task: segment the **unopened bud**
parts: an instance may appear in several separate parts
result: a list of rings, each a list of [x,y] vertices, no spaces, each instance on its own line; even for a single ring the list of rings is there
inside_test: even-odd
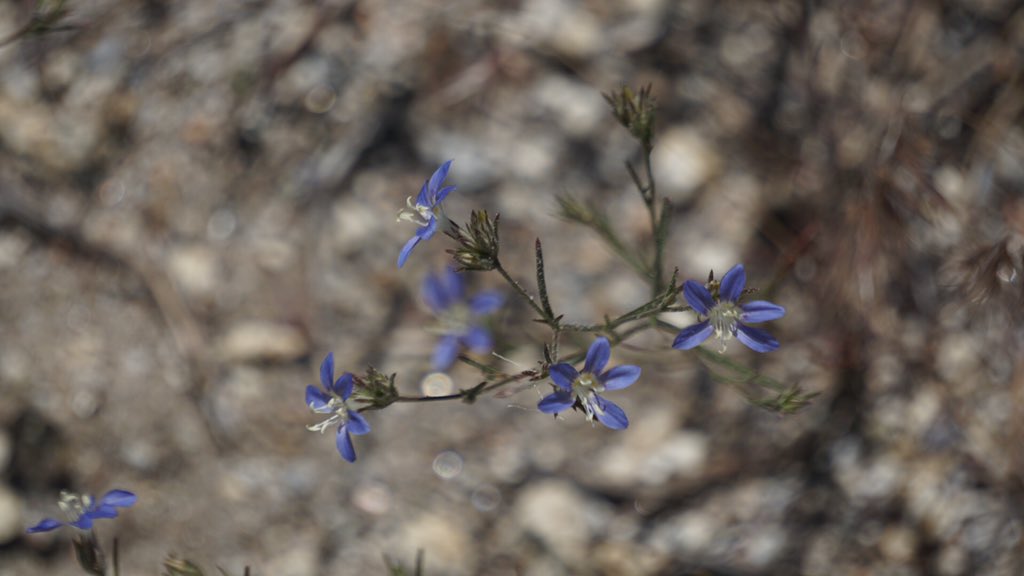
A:
[[[623,87],[617,92],[602,94],[611,107],[614,116],[648,151],[652,149],[655,109],[654,101],[651,95],[651,86],[647,85],[636,92],[627,87]]]
[[[458,248],[448,251],[453,257],[458,266],[458,270],[487,271],[495,269],[498,262],[499,243],[498,222],[500,214],[491,219],[486,211],[473,211],[471,216],[469,224],[462,227],[453,223],[450,230],[445,233],[459,243]]]

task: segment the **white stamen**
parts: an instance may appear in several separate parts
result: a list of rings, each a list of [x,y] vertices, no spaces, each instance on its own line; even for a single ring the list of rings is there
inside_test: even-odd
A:
[[[709,320],[714,330],[714,334],[721,341],[721,352],[725,352],[728,341],[732,338],[736,331],[736,327],[741,313],[740,307],[734,302],[725,301],[720,302],[709,311]]]
[[[433,209],[429,206],[413,203],[413,197],[407,197],[407,208],[400,210],[396,222],[406,221],[411,222],[421,227],[427,226],[433,214]]]
[[[344,400],[337,396],[333,396],[326,406],[320,410],[316,410],[311,403],[310,407],[314,412],[321,413],[332,413],[329,417],[317,424],[306,426],[307,430],[323,433],[326,429],[335,425],[345,425],[349,420],[349,408]]]
[[[605,390],[604,386],[597,381],[593,374],[589,373],[582,373],[573,383],[573,392],[583,406],[586,416],[586,420],[592,422],[596,417],[604,414],[597,401],[597,393]]]
[[[92,497],[88,495],[79,495],[62,489],[59,496],[58,505],[70,524],[71,523],[78,521],[81,517],[92,505]]]

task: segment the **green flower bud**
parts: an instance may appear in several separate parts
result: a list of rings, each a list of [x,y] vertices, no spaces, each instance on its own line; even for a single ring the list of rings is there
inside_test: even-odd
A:
[[[471,216],[469,224],[462,227],[454,223],[446,234],[452,238],[459,244],[458,248],[449,251],[458,266],[458,270],[487,271],[495,269],[498,261],[499,244],[498,223],[500,214],[491,219],[486,211],[473,211]]]

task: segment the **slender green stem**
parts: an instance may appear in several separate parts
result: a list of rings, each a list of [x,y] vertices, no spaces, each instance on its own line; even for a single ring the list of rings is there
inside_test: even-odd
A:
[[[709,368],[712,375],[716,380],[732,386],[752,404],[781,415],[795,413],[809,404],[820,393],[804,391],[799,384],[788,385],[760,373],[756,370],[738,363],[720,353],[714,352],[698,346],[695,350]]]
[[[604,214],[592,210],[587,206],[568,196],[559,196],[557,200],[561,209],[561,217],[572,222],[576,222],[593,230],[602,238],[611,250],[632,268],[642,278],[646,281],[650,281],[653,276],[646,263],[635,255],[625,245],[612,228],[607,218]],[[628,162],[627,167],[631,170]]]
[[[775,392],[781,392],[786,390],[786,385],[771,378],[762,375],[753,369],[738,363],[721,353],[711,351],[702,346],[698,346],[695,350],[702,359],[710,364],[718,366],[733,372],[731,380],[735,383],[750,383]],[[720,379],[727,382],[731,379],[720,375]]]
[[[620,334],[614,334],[611,343],[613,346],[619,344],[635,334],[645,331],[652,328],[652,324],[639,324],[631,327]]]
[[[512,375],[508,375],[501,379],[491,383],[483,382],[469,389],[461,390],[457,393],[447,395],[435,396],[399,396],[394,398],[394,402],[402,402],[406,403],[419,402],[434,402],[465,399],[469,397],[475,397],[480,395],[500,388],[511,383],[530,378],[539,380],[544,378],[548,375],[546,371],[540,372],[533,370],[527,370],[518,374]]]
[[[547,377],[547,371],[545,370],[541,372],[534,370],[528,370],[516,375],[511,375],[498,381],[483,387],[480,391],[480,393],[490,392],[511,383],[520,381],[527,378],[539,380]]]
[[[668,232],[665,219],[669,206],[668,201],[664,202],[659,216],[656,188],[651,159],[652,145],[646,141],[641,142],[645,180],[642,180],[630,161],[626,163],[627,170],[648,211],[654,247],[653,263],[651,264],[649,273],[646,277],[651,281],[652,297],[656,297],[663,287],[664,278],[663,271],[663,257],[665,240]]]
[[[553,327],[552,342],[549,349],[550,361],[552,363],[557,363],[559,360],[559,351],[560,337],[562,329],[560,324],[554,328]]]
[[[665,333],[672,334],[677,334],[681,329],[669,323],[659,319],[655,319],[655,328]]]
[[[492,382],[482,382],[470,389],[462,390],[453,394],[438,396],[399,396],[394,398],[394,402],[412,403],[437,402],[475,398],[483,394],[497,390],[509,384],[524,380],[539,381],[548,377],[547,367],[541,370],[525,370],[517,374],[503,375],[499,380]],[[653,323],[645,323],[632,326],[620,333],[610,330],[605,331],[609,336],[610,344],[614,347],[637,333],[656,328],[667,331],[677,332],[678,328],[658,320]],[[573,354],[561,359],[562,362],[573,364],[580,362],[586,357],[587,350],[582,349]],[[467,358],[460,357],[465,363],[493,372],[494,368],[486,367]]]
[[[624,260],[637,274],[646,280],[650,280],[652,276],[651,272],[643,261],[634,256],[628,248],[623,243],[609,226],[603,226],[599,224],[591,226],[605,241],[614,253]]]
[[[506,374],[490,366],[481,363],[467,356],[460,354],[457,359],[462,362],[479,370],[490,377],[497,376],[505,376]]]
[[[578,324],[567,324],[562,326],[562,330],[576,332],[604,332],[609,333],[626,323],[633,321],[641,320],[655,315],[661,311],[656,310],[651,311],[646,311],[636,314],[635,317],[627,317],[629,313],[614,319],[606,319],[605,323],[584,325]]]
[[[648,323],[633,325],[621,333],[613,331],[608,332],[610,344],[613,347],[619,344],[635,334],[654,328]],[[563,359],[564,363],[574,364],[585,359],[587,350],[581,349],[580,351]]]
[[[667,231],[663,229],[663,222],[666,215],[667,202],[663,208],[659,218],[657,197],[655,180],[653,174],[651,158],[652,147],[646,141],[643,145],[643,160],[646,177],[646,184],[640,190],[648,211],[650,220],[652,237],[654,241],[654,255],[652,267],[652,297],[657,295],[661,291],[664,279],[663,272],[664,237]]]
[[[534,309],[544,322],[553,327],[558,324],[554,317],[549,316],[546,312],[537,302],[534,296],[529,293],[519,282],[512,278],[497,259],[495,263],[495,268],[508,283],[515,289],[518,294],[524,298],[533,309]]]
[[[399,396],[394,399],[394,402],[403,402],[407,403],[412,402],[435,402],[461,399],[467,396],[467,391],[460,391],[459,393],[439,396]]]
[[[656,185],[653,175],[651,159],[651,155],[653,148],[649,143],[643,143],[644,161],[644,165],[647,178],[647,190],[650,204],[655,204],[656,198]]]
[[[675,289],[670,286],[659,293],[650,301],[627,312],[612,320],[606,319],[605,323],[587,325],[569,324],[563,325],[561,329],[579,332],[602,332],[611,331],[626,323],[655,317],[659,314],[670,311],[681,311],[690,310],[690,306],[675,306]]]

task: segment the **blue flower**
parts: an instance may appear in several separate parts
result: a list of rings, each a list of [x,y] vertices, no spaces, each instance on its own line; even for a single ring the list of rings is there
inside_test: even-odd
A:
[[[116,489],[108,492],[98,500],[89,495],[80,495],[65,491],[61,491],[58,505],[68,518],[68,522],[64,522],[51,518],[45,518],[34,526],[27,529],[27,533],[35,533],[53,530],[63,525],[67,525],[84,530],[91,530],[94,520],[105,518],[114,518],[118,516],[117,508],[125,508],[133,506],[137,500],[136,494],[123,490]]]
[[[494,346],[489,330],[480,323],[481,317],[493,313],[504,303],[504,297],[500,293],[492,291],[484,291],[467,300],[462,276],[449,267],[444,273],[436,275],[428,275],[424,280],[421,291],[424,301],[431,310],[441,321],[440,331],[442,336],[435,349],[432,361],[433,371],[444,371],[451,367],[461,349],[468,349],[481,354],[489,352]]]
[[[356,455],[350,434],[363,435],[371,431],[370,426],[361,414],[347,403],[353,391],[354,383],[353,375],[346,372],[335,381],[334,376],[334,364],[333,353],[328,353],[320,367],[320,378],[322,390],[312,385],[306,387],[306,403],[315,413],[330,414],[328,418],[315,425],[307,426],[308,430],[322,432],[329,427],[337,424],[336,446],[341,456],[347,461],[352,462],[356,461]]]
[[[415,246],[421,241],[429,239],[435,234],[438,225],[435,210],[451,191],[455,190],[454,186],[441,187],[448,174],[452,160],[448,160],[441,165],[424,184],[419,193],[414,204],[411,196],[407,200],[407,207],[399,213],[398,220],[411,221],[419,226],[414,236],[405,244],[400,253],[397,264],[399,268],[403,266]]]
[[[683,286],[683,293],[686,300],[698,315],[699,322],[680,331],[673,344],[673,349],[688,350],[701,344],[713,334],[720,339],[724,353],[728,340],[734,336],[752,350],[764,353],[776,350],[779,346],[778,341],[766,331],[745,325],[748,323],[758,323],[781,318],[785,313],[784,307],[765,301],[753,301],[742,305],[738,303],[746,282],[743,265],[736,265],[725,274],[720,283],[717,302],[706,287],[693,280],[687,280]]]
[[[582,372],[578,372],[571,364],[563,363],[552,365],[549,370],[550,377],[559,390],[543,398],[537,406],[540,411],[547,414],[558,413],[571,408],[578,403],[584,411],[589,422],[596,419],[608,428],[618,430],[627,428],[629,423],[626,415],[620,407],[598,395],[601,391],[622,389],[631,385],[639,378],[641,371],[639,367],[631,365],[622,365],[602,372],[610,357],[611,348],[607,339],[602,337],[595,340],[588,351]]]

